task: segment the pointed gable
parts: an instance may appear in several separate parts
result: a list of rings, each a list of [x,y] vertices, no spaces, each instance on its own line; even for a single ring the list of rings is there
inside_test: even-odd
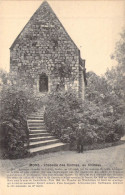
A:
[[[50,38],[54,42],[60,35],[60,40],[62,36],[63,41],[67,37],[73,45],[74,46],[79,50],[76,45],[71,38],[59,20],[50,6],[45,0],[41,5],[36,11],[33,15],[20,33],[17,37],[13,43],[10,48],[11,51],[19,41],[20,43],[23,37],[25,41],[27,38],[31,39],[38,40],[38,36],[41,41],[43,36],[45,41],[45,36],[44,36],[47,32],[49,39],[48,38],[48,42]],[[32,36],[36,31],[36,35]],[[55,44],[57,43],[52,43]],[[38,32],[39,30],[39,34]]]
[[[55,90],[57,86],[61,79],[61,77],[58,73],[63,67],[65,74],[65,88],[71,87],[79,93],[83,94],[84,90],[84,78],[83,72],[85,67],[81,65],[80,51],[70,37],[57,17],[47,2],[43,2],[41,6],[38,8],[29,21],[25,26],[12,45],[10,49],[10,71],[16,73],[22,79],[28,78],[31,82],[35,91],[40,93],[43,89],[48,91]],[[46,83],[46,87],[40,84]],[[42,75],[46,75],[44,79]],[[68,72],[72,75],[69,76]],[[80,82],[82,83],[80,86]]]

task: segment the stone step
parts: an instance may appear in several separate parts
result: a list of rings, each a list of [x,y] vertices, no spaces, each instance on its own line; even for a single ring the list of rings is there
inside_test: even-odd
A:
[[[33,119],[42,118],[43,120],[44,116],[45,115],[40,115],[42,116],[30,116],[26,117],[29,119],[29,118]]]
[[[28,130],[45,130],[46,129],[45,126],[41,126],[37,127],[33,126],[28,128],[30,129]]]
[[[35,154],[38,153],[43,154],[49,152],[47,153],[52,152],[54,152],[62,150],[64,150],[68,149],[69,145],[64,143],[54,143],[56,144],[52,144],[38,147],[34,148],[30,148],[29,151],[31,154]]]
[[[39,141],[51,139],[54,139],[54,136],[48,135],[46,135],[44,136],[39,133],[37,134],[38,133],[34,134],[30,134],[29,136],[29,140],[31,141],[33,140],[37,140],[37,137]]]
[[[44,112],[42,111],[34,113],[33,113],[27,117],[27,122],[29,130],[29,143],[28,148],[29,146],[29,152],[32,154],[42,153],[43,154],[49,152],[54,152],[62,150],[67,149],[68,144],[63,143],[58,139],[53,136],[51,136],[51,134],[47,132],[46,127],[44,121]]]
[[[28,116],[27,119],[32,118],[30,119],[35,119],[36,121],[37,118],[43,119],[44,118],[44,114],[43,116]],[[40,119],[38,119],[38,120],[39,120]]]
[[[47,135],[51,135],[47,132],[43,132],[40,130],[34,130],[36,131],[33,130],[28,132],[30,133],[28,134],[33,134],[40,133],[42,135],[40,136]]]
[[[36,117],[44,116],[44,113],[39,113],[41,114],[35,113],[37,114],[31,114],[28,116],[33,117],[31,116]]]
[[[43,125],[41,126],[45,125],[44,121],[40,121],[42,122],[28,122],[28,126],[36,126]]]
[[[32,112],[31,114],[40,114],[45,112],[44,109],[40,109],[42,110]]]
[[[37,124],[33,123],[32,124],[28,124],[29,127],[36,127],[45,126],[45,124],[43,123],[38,123],[40,124],[36,123]]]
[[[40,120],[36,119],[38,120],[34,119],[32,120],[30,119],[26,120],[29,122],[27,123],[40,123],[45,121],[42,119]]]
[[[38,141],[49,140],[55,139],[55,137],[53,136],[42,136],[41,138],[40,134],[30,134],[29,141],[32,142]],[[35,135],[35,136],[34,137],[34,135]]]
[[[48,133],[45,129],[41,130],[43,129],[33,129],[28,131],[30,132],[28,133],[34,132],[47,133]]]
[[[39,132],[41,131],[37,132],[35,131],[34,133],[30,132],[29,133],[29,137],[43,137],[43,133]],[[49,136],[53,136],[51,135],[49,134]],[[48,136],[48,135],[47,134],[47,136]]]
[[[34,148],[47,145],[59,143],[61,141],[57,139],[52,139],[54,140],[46,140],[34,142],[30,142],[29,144],[29,148]]]
[[[31,123],[33,122],[28,122],[28,126],[40,126],[41,125],[42,126],[46,124],[43,122],[41,122],[37,123],[39,122],[34,123],[36,122]]]
[[[26,118],[28,119],[26,120],[44,120],[44,117],[43,116],[39,117],[35,116],[37,117],[33,116],[35,117],[30,116]]]
[[[45,130],[45,126],[41,126],[43,127],[29,127],[29,130]]]
[[[33,113],[29,115],[28,114],[28,118],[30,116],[35,116],[33,117],[39,116],[37,117],[41,116],[44,116],[44,113],[42,113],[36,114],[38,113],[34,114]]]

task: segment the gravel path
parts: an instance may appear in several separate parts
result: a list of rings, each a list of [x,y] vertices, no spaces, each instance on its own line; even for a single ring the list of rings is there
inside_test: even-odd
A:
[[[1,160],[0,163],[0,171],[2,175],[7,171],[8,171],[13,168],[16,169],[18,169],[22,167],[30,167],[28,166],[32,163],[39,164],[37,163],[44,164],[49,163],[53,164],[56,163],[60,164],[63,163],[67,164],[66,163],[93,164],[102,164],[100,165],[106,168],[111,167],[125,168],[125,144],[121,144],[123,145],[116,146],[98,150],[93,150],[85,151],[82,153],[78,153],[74,151],[62,151],[54,153],[47,154],[41,155],[37,155],[33,157],[24,159],[10,160]]]
[[[125,194],[124,184],[109,184],[111,185],[99,184],[95,185],[89,184],[83,184],[85,185],[80,184],[70,185],[71,184],[65,185],[67,184],[61,185],[51,185],[53,184],[47,185],[43,185],[43,187],[36,187],[38,188],[32,187],[23,187],[11,188],[7,187],[6,174],[9,170],[14,169],[14,172],[22,171],[23,170],[22,174],[24,174],[27,178],[27,171],[30,167],[31,173],[34,169],[29,165],[32,164],[38,164],[42,167],[44,168],[41,176],[43,176],[44,173],[47,174],[46,170],[49,169],[47,166],[44,169],[45,164],[80,164],[80,166],[84,164],[101,164],[102,171],[103,170],[107,170],[107,173],[109,173],[108,171],[113,168],[113,169],[116,168],[116,172],[119,169],[124,169],[125,171],[125,142],[124,144],[103,149],[97,150],[93,150],[85,151],[82,153],[78,153],[74,151],[61,151],[59,152],[42,155],[38,155],[31,158],[12,160],[1,160],[0,163],[0,173],[1,171],[0,183],[1,187],[0,188],[0,194],[3,195],[7,195],[16,194],[20,195],[24,194],[29,195],[27,194],[34,195],[56,195],[54,194],[61,195],[70,195],[68,194],[75,195],[121,195]],[[62,166],[62,169],[65,177],[65,167],[64,165],[64,170]],[[41,173],[38,172],[36,176],[37,177]],[[54,168],[50,166],[50,171],[52,168],[54,171]],[[75,172],[75,167],[73,169]],[[55,173],[55,177],[57,176]],[[118,173],[119,175],[119,170]],[[32,172],[31,175],[32,177]]]

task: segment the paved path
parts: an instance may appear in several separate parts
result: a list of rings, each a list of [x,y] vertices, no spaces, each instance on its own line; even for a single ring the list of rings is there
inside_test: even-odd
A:
[[[73,164],[101,164],[101,168],[104,168],[108,172],[112,168],[122,169],[125,168],[125,144],[121,145],[107,148],[98,150],[94,150],[86,151],[81,154],[73,151],[64,151],[48,154],[42,155],[38,155],[31,158],[14,160],[1,160],[0,171],[4,177],[0,177],[2,178],[1,182],[3,182],[2,186],[6,186],[2,189],[1,195],[19,194],[18,195],[26,194],[36,195],[36,189],[37,191],[37,195],[45,194],[48,195],[56,195],[54,194],[62,195],[66,195],[70,194],[77,195],[84,195],[82,194],[89,195],[123,195],[124,194],[123,184],[117,185],[104,185],[106,184],[98,185],[87,185],[89,184],[83,185],[62,185],[49,185],[48,184],[43,187],[39,188],[14,188],[7,188],[6,185],[6,180],[5,176],[7,171],[8,171],[12,168],[14,168],[14,170],[18,172],[18,169],[22,169],[25,176],[26,175],[27,177],[27,171],[26,173],[24,172],[28,170],[30,164],[39,164],[43,167],[44,164],[68,164],[66,163]],[[44,170],[46,174],[46,169],[44,169]],[[30,170],[33,171],[32,167]],[[64,176],[65,174],[65,169],[64,171]],[[56,189],[56,194],[55,192]]]
[[[124,135],[121,139],[121,140],[125,140],[125,136]]]
[[[97,150],[93,150],[85,151],[82,153],[78,153],[74,151],[64,151],[53,153],[42,155],[38,155],[30,158],[13,160],[2,160],[0,161],[0,165],[1,173],[3,173],[3,175],[6,171],[12,169],[10,168],[18,169],[22,167],[29,167],[29,164],[33,163],[37,164],[38,163],[42,164],[49,163],[53,164],[56,163],[76,163],[83,164],[94,163],[101,164],[103,167],[108,168],[112,167],[125,168],[125,144],[122,144],[122,145],[110,147],[108,148]]]

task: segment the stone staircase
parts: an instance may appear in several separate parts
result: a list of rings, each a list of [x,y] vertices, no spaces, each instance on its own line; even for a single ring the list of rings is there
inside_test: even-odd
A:
[[[29,142],[28,149],[30,153],[30,154],[43,153],[41,154],[47,153],[54,152],[62,150],[64,150],[68,149],[68,144],[63,143],[58,139],[51,135],[49,134],[51,133],[47,132],[44,121],[44,110],[40,111],[35,113],[33,113],[27,117],[27,121],[29,132]]]

